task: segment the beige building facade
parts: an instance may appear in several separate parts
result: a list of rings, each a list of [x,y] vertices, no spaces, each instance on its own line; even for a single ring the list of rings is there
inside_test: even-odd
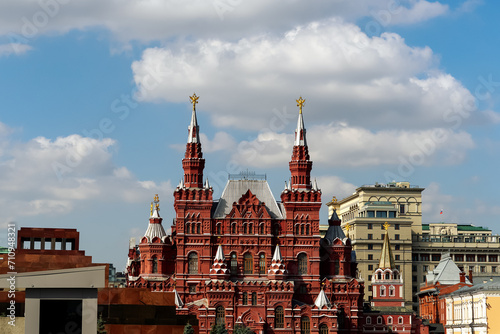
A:
[[[472,270],[473,276],[480,277],[497,274],[500,267],[498,260],[500,253],[499,237],[492,234],[491,230],[471,225],[461,225],[445,223],[422,224],[422,194],[424,188],[412,185],[408,182],[393,182],[386,184],[362,185],[350,196],[340,200],[334,199],[328,203],[330,216],[335,209],[341,219],[344,232],[349,234],[356,256],[360,276],[365,280],[365,298],[368,302],[372,296],[371,277],[373,270],[377,265],[384,238],[383,223],[390,223],[389,233],[393,247],[396,267],[401,273],[405,283],[404,290],[404,298],[407,304],[412,306],[416,310],[418,306],[418,299],[415,294],[419,291],[420,285],[424,283],[426,273],[438,265],[442,253],[450,252],[458,266],[467,271]]]

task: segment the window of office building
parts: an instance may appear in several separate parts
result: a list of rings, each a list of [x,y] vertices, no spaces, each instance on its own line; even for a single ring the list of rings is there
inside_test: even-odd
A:
[[[388,217],[391,218],[396,218],[396,212],[394,211],[389,211],[388,213]]]
[[[375,218],[375,211],[369,210],[367,212],[367,217],[373,218],[374,216]]]
[[[368,229],[373,229],[373,224],[372,223],[368,223],[367,226]]]
[[[492,273],[497,273],[497,266],[492,266],[491,269]]]
[[[481,273],[485,273],[486,271],[486,266],[480,266],[480,271]]]
[[[439,254],[432,254],[432,261],[440,261],[440,259],[441,255]]]
[[[400,245],[395,245],[395,250],[400,250]]]
[[[473,254],[467,254],[466,257],[466,262],[475,262],[475,255]]]
[[[486,262],[486,257],[487,259],[486,255],[477,255],[477,262]]]
[[[368,270],[372,271],[373,269],[373,265],[368,265]]]
[[[376,213],[376,217],[379,218],[387,218],[387,211],[377,211]]]
[[[367,246],[368,250],[373,250],[373,244],[368,244]]]
[[[421,254],[420,256],[420,260],[423,261],[429,261],[430,257],[429,258],[429,254]]]
[[[395,224],[394,227],[395,230],[399,230],[400,228],[400,224]]]
[[[496,255],[489,255],[489,262],[498,262],[498,256]]]
[[[395,234],[395,240],[400,240],[400,235],[399,234]]]
[[[398,261],[400,260],[400,255],[395,255],[395,260]]]
[[[373,254],[368,254],[368,260],[373,260]]]
[[[464,255],[462,254],[456,254],[454,257],[455,262],[463,262],[464,260]]]
[[[368,234],[368,238],[369,240],[373,239],[373,234]]]

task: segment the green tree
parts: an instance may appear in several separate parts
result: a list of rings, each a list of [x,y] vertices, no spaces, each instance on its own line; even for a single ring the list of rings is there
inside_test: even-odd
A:
[[[211,329],[210,334],[228,334],[228,333],[227,329],[226,329],[224,324],[214,324]]]
[[[100,313],[97,323],[97,334],[105,334],[108,332],[105,329],[105,322],[102,317],[102,313]]]
[[[184,328],[183,334],[194,334],[194,330],[193,326],[189,323],[188,322]]]
[[[233,334],[255,334],[255,332],[250,328],[240,324],[237,324],[234,329]]]

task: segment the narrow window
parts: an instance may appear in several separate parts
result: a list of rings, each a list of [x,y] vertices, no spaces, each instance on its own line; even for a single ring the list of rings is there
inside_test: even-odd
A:
[[[216,230],[218,231],[215,233],[220,234],[221,234],[221,224],[217,224]]]
[[[309,235],[310,233],[310,226],[308,225],[306,225],[306,235]]]
[[[307,256],[305,253],[301,253],[298,257],[298,274],[301,275],[306,275],[307,273]]]
[[[197,234],[200,234],[201,232],[201,224],[197,224]],[[194,231],[193,232],[194,234]]]
[[[252,292],[252,305],[255,305],[253,306],[257,305],[257,296],[256,292]]]
[[[328,326],[326,324],[322,324],[320,325],[319,334],[328,334]]]
[[[191,274],[198,274],[198,257],[196,253],[193,252],[189,254],[188,259],[188,273]]]
[[[223,306],[218,306],[216,309],[216,324],[219,325],[224,325],[225,323],[225,310]]]
[[[264,234],[264,224],[262,224],[264,223],[260,224],[260,234]]]
[[[237,257],[235,253],[232,253],[231,256],[231,261],[230,263],[231,269],[230,268],[232,276],[233,275],[237,275]]]
[[[275,309],[275,328],[284,328],[284,312],[283,307],[279,306]]]
[[[158,259],[155,257],[153,257],[152,260],[152,273],[157,273],[158,271]]]
[[[186,226],[186,234],[190,234],[191,233],[190,230],[191,224],[187,223]]]
[[[310,334],[310,322],[309,317],[305,316],[304,315],[301,319],[301,334]]]
[[[253,258],[251,254],[247,253],[244,257],[244,274],[253,274]]]
[[[244,292],[243,295],[243,299],[242,301],[243,305],[247,305],[248,303],[248,296],[247,292]]]
[[[260,254],[259,261],[259,274],[265,274],[265,264],[266,266],[265,258],[265,254]]]

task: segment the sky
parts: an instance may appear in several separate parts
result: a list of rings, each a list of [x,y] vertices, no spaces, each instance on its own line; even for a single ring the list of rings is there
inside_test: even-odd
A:
[[[485,226],[500,234],[497,187],[499,183],[500,139],[499,4],[493,1],[357,0],[306,1],[222,0],[139,0],[2,0],[0,8],[0,245],[7,244],[7,224],[15,223],[16,227],[53,227],[76,228],[80,233],[80,247],[97,262],[112,263],[121,271],[125,266],[130,236],[140,238],[147,228],[151,200],[159,193],[162,223],[168,231],[174,218],[173,192],[182,177],[182,164],[191,112],[189,97],[195,92],[200,97],[197,112],[206,166],[204,174],[218,199],[229,175],[248,170],[265,175],[277,200],[290,174],[288,167],[298,113],[295,100],[301,96],[306,100],[303,111],[313,169],[312,174],[323,192],[323,203],[352,194],[359,185],[403,181],[423,187],[423,223],[444,222]],[[327,209],[323,206],[320,223],[327,223]]]

